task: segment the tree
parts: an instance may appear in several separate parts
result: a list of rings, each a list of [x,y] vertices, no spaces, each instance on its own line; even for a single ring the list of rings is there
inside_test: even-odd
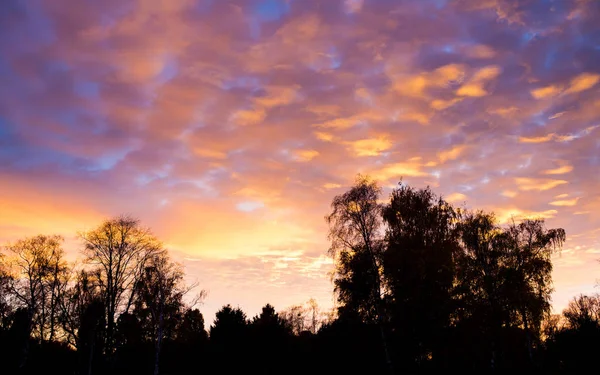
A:
[[[307,320],[305,308],[301,305],[294,305],[289,307],[285,310],[279,313],[285,324],[288,328],[293,334],[298,335],[305,331],[306,321]]]
[[[27,317],[24,331],[27,337],[33,333],[41,342],[54,340],[58,323],[58,306],[60,286],[65,282],[65,275],[67,267],[63,257],[64,252],[61,247],[63,237],[56,235],[51,236],[40,235],[19,240],[7,246],[7,250],[12,253],[11,268],[15,273],[12,285],[11,292],[16,299],[27,310]],[[29,349],[29,339],[24,339],[20,363],[20,368],[25,365]]]
[[[154,360],[154,375],[158,375],[160,354],[162,347],[163,339],[167,337],[174,338],[178,319],[183,309],[183,297],[190,289],[183,284],[184,273],[181,266],[171,261],[166,252],[162,251],[151,256],[148,261],[136,285],[136,300],[135,315],[140,316],[144,325],[154,344],[155,355]]]
[[[460,249],[456,227],[458,213],[451,205],[436,195],[428,188],[417,190],[401,183],[392,193],[390,203],[383,209],[383,217],[386,224],[386,250],[384,254],[384,274],[389,296],[393,326],[408,345],[402,352],[411,356],[410,361],[418,364],[424,361],[436,360],[443,346],[442,340],[450,325],[450,318],[454,310],[453,299],[453,289],[455,277],[455,259]]]
[[[521,319],[522,325],[526,335],[529,358],[533,361],[533,349],[534,341],[539,343],[543,319],[549,314],[551,308],[550,303],[552,288],[552,281],[551,277],[552,267],[551,256],[553,252],[560,249],[566,238],[565,232],[563,228],[545,229],[544,219],[526,220],[519,223],[512,222],[505,231],[505,239],[508,252],[506,272],[507,291],[514,306]]]
[[[384,314],[382,294],[382,273],[383,265],[382,258],[383,248],[381,220],[382,205],[377,201],[381,193],[381,189],[376,182],[359,175],[350,190],[343,194],[335,196],[331,204],[332,211],[326,218],[329,228],[329,238],[331,242],[329,253],[337,262],[334,278],[335,287],[340,305],[340,316],[349,312],[347,307],[352,307],[351,313],[356,314],[362,321],[375,321],[380,328],[382,343],[386,361],[391,372],[393,372],[384,326]]]
[[[63,291],[59,302],[60,310],[60,320],[66,342],[76,348],[79,358],[80,373],[91,375],[96,351],[98,351],[98,342],[101,337],[101,332],[104,325],[104,306],[99,287],[99,272],[81,270],[73,273],[71,285]]]
[[[207,339],[207,333],[205,329],[205,323],[203,315],[198,309],[193,308],[189,308],[185,310],[180,322],[181,323],[177,326],[176,339],[189,345],[197,345]]]
[[[230,304],[224,306],[216,313],[216,317],[214,323],[210,329],[210,339],[219,343],[234,342],[246,334],[246,332],[248,325],[246,314],[238,307],[234,309]]]
[[[2,254],[0,254],[0,330],[6,330],[8,327],[8,319],[12,311],[12,307],[10,299],[10,292],[13,280],[8,268],[8,265],[5,260],[5,256]]]
[[[115,319],[118,313],[129,312],[135,297],[135,286],[141,275],[148,260],[162,249],[162,245],[149,229],[141,226],[138,220],[127,216],[120,216],[105,221],[96,229],[79,234],[84,244],[83,254],[87,263],[95,267],[98,276],[99,288],[105,312],[106,330],[105,351],[109,356],[113,354],[115,349]]]
[[[318,304],[314,298],[310,298],[307,303],[307,308],[309,316],[309,329],[311,333],[316,334],[318,331],[320,324],[320,320],[319,318],[320,312]]]
[[[501,245],[502,237],[502,232],[493,214],[477,211],[479,212],[465,212],[459,223],[461,250],[457,259],[457,281],[454,293],[457,304],[454,320],[462,328],[467,327],[469,331],[465,335],[479,335],[481,343],[478,347],[473,348],[477,353],[484,352],[490,353],[488,358],[481,358],[482,363],[487,363],[492,370],[496,368],[501,330],[506,325],[510,325],[512,313],[504,292],[503,266],[505,254]]]
[[[564,229],[546,229],[543,220],[524,220],[518,224],[512,222],[505,228],[500,227],[492,214],[479,212],[465,214],[460,224],[461,238],[463,250],[459,260],[459,284],[457,290],[466,312],[471,320],[477,320],[481,328],[491,340],[490,345],[491,354],[490,367],[494,368],[499,344],[496,339],[501,337],[501,331],[509,329],[522,329],[525,337],[525,344],[529,361],[533,362],[533,345],[541,341],[542,323],[550,310],[551,276],[552,267],[551,256],[554,251],[560,248],[565,239]],[[515,346],[507,342],[503,346],[505,350]]]
[[[262,309],[260,314],[254,316],[250,325],[251,341],[250,350],[252,354],[251,359],[255,369],[259,369],[262,374],[278,374],[290,359],[287,356],[288,352],[287,350],[292,334],[291,330],[286,321],[277,313],[272,305],[266,304]]]
[[[217,366],[224,369],[228,369],[227,373],[238,373],[245,367],[250,358],[251,353],[248,351],[249,343],[249,326],[246,315],[240,308],[234,308],[229,305],[225,305],[216,314],[215,320],[210,329],[210,339],[211,345],[214,351],[213,360],[217,361]]]
[[[597,355],[600,350],[600,295],[594,295],[590,296],[580,295],[571,300],[562,314],[565,323],[550,330],[545,344],[545,365],[547,370],[552,371],[558,369],[563,373],[583,373],[596,366]]]
[[[588,295],[579,295],[571,300],[567,308],[562,312],[566,320],[568,328],[576,330],[584,329],[592,327],[593,328],[600,329],[600,295],[586,296]]]

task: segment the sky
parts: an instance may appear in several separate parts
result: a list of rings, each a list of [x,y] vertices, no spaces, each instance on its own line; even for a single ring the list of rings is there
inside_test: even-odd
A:
[[[334,304],[325,217],[333,197],[349,189],[357,173],[369,174],[384,186],[384,200],[400,179],[416,188],[428,186],[456,205],[494,211],[501,222],[526,217],[545,217],[548,228],[561,227],[567,231],[567,243],[555,257],[553,306],[557,313],[578,293],[594,293],[600,269],[600,85],[600,2],[592,0],[413,0],[114,0],[92,1],[46,0],[4,0],[0,17],[0,244],[36,234],[62,234],[69,259],[76,259],[82,247],[75,234],[98,226],[104,218],[130,213],[152,229],[185,267],[188,279],[209,292],[201,308],[210,324],[217,309],[228,302],[252,316],[268,301],[279,310],[314,297],[325,310]]]

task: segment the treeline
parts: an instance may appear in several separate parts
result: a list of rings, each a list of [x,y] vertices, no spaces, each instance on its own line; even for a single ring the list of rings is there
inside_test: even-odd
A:
[[[333,280],[337,304],[335,315],[322,313],[314,300],[278,312],[268,303],[251,319],[241,309],[227,305],[220,309],[213,324],[207,327],[197,304],[206,294],[185,283],[182,266],[172,260],[160,241],[135,219],[123,216],[107,220],[95,229],[79,233],[82,257],[78,264],[67,264],[60,236],[40,235],[5,245],[0,261],[0,373],[128,374],[278,373],[437,373],[441,371],[500,373],[529,370],[550,373],[577,373],[591,366],[600,347],[600,296],[576,296],[562,315],[550,315],[552,253],[559,251],[566,238],[563,229],[546,229],[543,220],[525,220],[500,226],[491,213],[456,208],[428,189],[415,189],[400,183],[385,202],[377,182],[359,176],[353,188],[333,199],[327,222],[329,226],[330,254],[335,260]]]

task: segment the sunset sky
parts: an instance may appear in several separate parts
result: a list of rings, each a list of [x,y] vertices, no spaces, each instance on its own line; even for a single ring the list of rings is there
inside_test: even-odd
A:
[[[385,198],[401,178],[413,187],[429,187],[458,205],[495,211],[501,221],[527,216],[546,217],[548,227],[564,227],[568,242],[555,260],[553,306],[558,313],[575,294],[594,292],[600,269],[600,160],[600,2],[593,0],[412,0],[102,0],[3,0],[0,15],[0,244],[34,234],[63,234],[70,259],[76,259],[81,246],[75,233],[95,227],[105,218],[124,213],[134,215],[153,231],[185,266],[189,281],[197,280],[210,294],[201,308],[209,324],[222,304],[238,305],[252,316],[268,301],[279,310],[314,297],[324,309],[332,306],[331,260],[327,256],[327,227],[324,220],[332,197],[348,189],[357,173],[368,174],[382,182]]]

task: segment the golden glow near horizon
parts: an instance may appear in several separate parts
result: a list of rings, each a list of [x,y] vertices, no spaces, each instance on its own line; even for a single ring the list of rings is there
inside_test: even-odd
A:
[[[385,197],[400,178],[415,187],[429,186],[455,204],[495,211],[499,219],[544,217],[549,227],[564,227],[568,234],[564,251],[554,259],[554,307],[560,311],[575,294],[592,292],[600,271],[600,156],[600,48],[591,36],[599,30],[595,1],[531,2],[516,7],[516,0],[420,1],[364,0],[300,1],[278,0],[219,1],[199,0],[110,0],[101,2],[44,1],[16,3],[5,10],[12,21],[0,23],[0,239],[2,243],[38,233],[64,235],[69,256],[74,260],[79,249],[76,232],[97,226],[103,218],[123,213],[133,215],[152,228],[186,267],[187,276],[210,292],[203,308],[210,323],[214,311],[227,302],[241,307],[251,316],[268,301],[279,310],[315,297],[324,309],[333,305],[325,216],[333,196],[347,190],[358,172],[380,179]]]

